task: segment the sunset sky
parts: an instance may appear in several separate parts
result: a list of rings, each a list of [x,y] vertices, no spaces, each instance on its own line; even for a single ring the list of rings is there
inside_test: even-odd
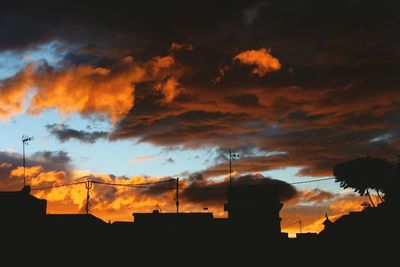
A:
[[[299,231],[296,221],[302,220],[304,231],[321,231],[326,212],[333,219],[352,210],[359,210],[366,199],[340,187],[333,180],[292,186],[287,183],[332,177],[334,163],[368,155],[383,157],[393,161],[399,153],[400,93],[398,86],[400,79],[400,0],[371,1],[270,0],[265,1],[133,1],[129,6],[120,1],[81,3],[46,3],[38,1],[23,5],[0,3],[0,190],[20,190],[22,186],[22,135],[34,136],[34,141],[26,146],[28,183],[35,188],[90,179],[118,183],[139,183],[180,177],[183,187],[217,187],[225,184],[229,175],[228,150],[239,153],[241,158],[233,163],[234,177],[244,182],[259,183],[281,180],[282,201],[286,204],[281,212],[283,230],[292,234]],[[173,191],[118,188],[96,185],[92,191],[91,212],[106,221],[132,220],[132,212],[149,212],[159,207],[163,212],[174,211]],[[36,196],[48,199],[48,213],[73,213],[84,212],[86,193],[83,185],[33,192]],[[195,192],[182,190],[182,211],[202,211],[205,206],[218,217],[227,216],[223,210],[224,196],[213,192]]]

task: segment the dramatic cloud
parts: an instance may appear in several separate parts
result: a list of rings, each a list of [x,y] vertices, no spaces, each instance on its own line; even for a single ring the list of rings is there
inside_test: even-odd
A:
[[[45,127],[49,130],[50,134],[54,136],[61,142],[69,141],[71,139],[75,139],[85,143],[93,143],[97,141],[99,139],[104,139],[108,137],[108,132],[102,131],[95,131],[91,132],[82,130],[77,130],[69,128],[69,126],[65,124],[50,124]]]
[[[34,153],[32,156],[26,156],[26,175],[29,183],[31,178],[35,177],[39,174],[45,172],[63,172],[66,176],[71,175],[72,171],[71,160],[67,153],[63,151],[42,151]],[[0,169],[0,186],[1,190],[19,190],[22,186],[23,178],[22,155],[18,153],[14,152],[0,151],[0,161],[2,165]]]
[[[305,201],[312,202],[319,202],[329,200],[333,198],[334,196],[335,195],[330,192],[324,191],[319,189],[316,189],[312,190],[303,190],[301,196],[299,197],[305,200]]]
[[[26,92],[27,88],[30,88],[33,84],[32,75],[33,77],[33,65],[29,63],[24,69],[14,76],[10,78],[4,80],[0,80],[0,120],[8,120],[12,115],[20,113],[23,111],[23,100],[26,96]]]
[[[170,103],[178,96],[179,92],[179,87],[178,89],[179,84],[176,77],[170,77],[172,78],[168,78],[166,81],[156,84],[155,88],[158,90],[162,91],[165,97],[165,101],[166,103]]]
[[[241,106],[257,107],[259,104],[259,99],[256,95],[250,94],[241,94],[239,95],[232,95],[227,97],[227,100],[231,103],[236,105],[240,107]]]
[[[253,69],[252,73],[259,76],[264,76],[267,72],[276,71],[281,69],[281,65],[278,59],[274,57],[265,48],[261,48],[257,50],[250,50],[242,52],[235,56],[233,59],[238,61],[243,64],[250,65],[256,65],[256,68]]]
[[[32,99],[28,106],[28,113],[35,115],[49,109],[56,109],[62,114],[79,113],[83,115],[108,116],[114,124],[118,119],[127,114],[134,104],[134,93],[135,83],[162,80],[172,74],[179,75],[173,67],[175,63],[173,56],[158,57],[146,62],[136,62],[130,57],[110,67],[96,67],[89,65],[68,66],[63,68],[54,68],[45,63],[29,64],[14,76],[0,82],[0,114],[4,119],[22,111],[23,103],[34,86],[35,90]],[[162,88],[165,93],[167,101],[172,101],[176,94],[177,77],[166,81]]]
[[[191,202],[208,203],[213,203],[218,202],[223,203],[226,199],[226,189],[230,183],[228,179],[221,181],[211,181],[207,179],[200,173],[193,173],[189,178],[189,185],[183,190],[182,194],[182,198]],[[265,177],[260,174],[253,175],[247,175],[234,178],[234,183],[237,184],[264,185],[269,185],[272,187],[276,187],[279,193],[281,201],[289,200],[295,196],[297,192],[295,188],[286,182]],[[201,190],[196,190],[196,188],[204,188]]]

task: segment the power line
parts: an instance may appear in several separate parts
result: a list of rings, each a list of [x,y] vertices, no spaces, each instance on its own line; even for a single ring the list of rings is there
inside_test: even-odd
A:
[[[113,186],[126,187],[145,188],[155,188],[147,185],[153,185],[158,184],[171,182],[177,180],[175,179],[169,179],[167,180],[159,181],[155,182],[143,183],[133,184],[115,183],[111,183],[99,181],[90,181],[96,184],[99,184]]]
[[[58,185],[48,186],[46,187],[32,188],[31,191],[45,190],[53,188],[65,187],[74,185],[83,184],[87,182],[85,181],[81,181],[79,182],[71,183]]]
[[[299,184],[310,183],[324,181],[336,179],[334,177],[330,177],[330,178],[317,179],[311,180],[302,181],[290,183],[292,185]]]
[[[87,180],[89,181],[83,181],[58,185],[49,186],[45,187],[33,188],[30,190],[36,191],[41,190],[45,190],[55,188],[64,187],[81,184],[86,184],[84,183],[90,182],[95,184],[99,184],[113,186],[131,187],[140,188],[145,188],[164,189],[176,189],[171,187],[172,188],[158,187],[148,186],[148,185],[165,183],[168,182],[174,181],[176,179],[171,179],[167,180],[148,183],[132,184],[111,183],[110,183],[98,181],[93,181]]]
[[[167,180],[154,182],[134,184],[112,183],[105,182],[99,181],[82,181],[74,183],[63,184],[59,185],[48,186],[48,187],[33,188],[30,190],[44,190],[54,188],[70,186],[84,183],[89,182],[96,184],[111,186],[123,187],[140,188],[148,189],[163,190],[172,190],[177,188],[175,187],[165,187],[151,186],[154,185],[176,181],[176,179],[169,179]],[[182,189],[190,191],[193,190],[227,190],[227,187],[216,187],[218,188],[212,187],[182,187]],[[332,177],[329,178],[317,179],[288,183],[292,185],[318,182],[332,180],[336,178]]]

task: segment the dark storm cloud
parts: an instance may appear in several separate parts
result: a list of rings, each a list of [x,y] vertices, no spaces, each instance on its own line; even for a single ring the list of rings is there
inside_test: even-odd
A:
[[[52,1],[37,1],[30,3],[17,3],[17,1],[3,1],[0,6],[1,14],[0,18],[1,45],[0,49],[21,48],[53,39],[59,39],[74,42],[103,43],[109,41],[117,43],[128,40],[134,43],[158,48],[164,45],[171,46],[171,40],[165,40],[171,38],[177,41],[183,38],[187,39],[193,31],[203,32],[210,27],[220,24],[227,18],[240,16],[242,9],[259,1],[236,1],[232,3],[209,1],[188,2],[184,1],[137,1],[130,3],[125,1],[103,2],[82,1],[73,5],[67,2],[56,3]],[[146,43],[151,40],[156,42],[156,38],[160,43]]]
[[[182,85],[192,91],[191,100],[175,102],[173,107],[162,107],[158,105],[149,113],[139,112],[149,106],[151,97],[145,96],[118,126],[112,137],[117,138],[137,137],[141,140],[167,146],[215,146],[225,148],[256,147],[265,152],[282,151],[287,154],[244,159],[236,163],[238,170],[245,172],[260,171],[288,166],[302,166],[301,175],[330,175],[332,166],[338,161],[368,153],[391,158],[400,152],[397,140],[400,96],[398,92],[399,79],[397,74],[400,70],[393,58],[400,46],[399,31],[396,25],[399,20],[399,1],[385,1],[378,3],[374,1],[270,1],[266,4],[258,6],[251,22],[244,23],[240,16],[235,19],[224,18],[225,24],[213,28],[203,36],[199,33],[194,33],[191,40],[194,46],[194,52],[179,59],[187,71],[182,78]],[[218,73],[218,69],[231,64],[233,57],[247,49],[257,49],[261,47],[271,48],[271,54],[282,62],[282,70],[259,77],[251,75],[252,67],[233,64],[216,86],[211,81]],[[389,138],[377,144],[369,141],[388,132],[395,133]],[[186,114],[203,114],[203,119],[196,121]],[[217,164],[212,170],[221,169]]]
[[[30,156],[26,155],[26,166],[31,166],[40,165],[44,167],[44,169],[48,171],[53,170],[62,170],[66,171],[71,169],[70,168],[71,159],[66,151],[39,151]],[[0,162],[6,162],[10,164],[9,167],[14,168],[18,166],[22,166],[22,154],[15,152],[4,151],[0,151]]]
[[[165,103],[163,92],[154,89],[154,82],[140,82],[136,84],[133,108],[117,123],[110,136],[112,140],[129,138],[164,146],[233,148],[247,153],[254,148],[266,152],[281,151],[286,153],[274,156],[255,154],[236,162],[236,169],[244,173],[294,166],[302,167],[301,175],[330,175],[332,166],[339,161],[369,154],[391,158],[400,153],[398,138],[400,109],[399,76],[400,67],[396,60],[400,50],[400,1],[392,0],[378,1],[326,1],[310,0],[302,1],[278,0],[280,1],[197,2],[178,1],[165,3],[150,2],[136,3],[131,7],[113,2],[113,6],[97,3],[95,8],[87,3],[79,6],[49,4],[46,10],[36,3],[16,8],[3,4],[0,28],[1,49],[25,47],[55,39],[80,45],[81,49],[70,51],[64,59],[64,64],[86,64],[106,66],[118,58],[131,54],[135,59],[144,60],[171,52],[181,72],[175,98],[169,103]],[[281,69],[261,75],[252,73],[257,66],[232,60],[245,51],[265,51],[280,61]],[[226,173],[221,164],[206,169],[205,175]],[[86,140],[94,140],[88,132],[74,133]],[[378,142],[369,142],[384,134],[389,137]],[[218,83],[213,82],[218,75],[223,76]]]
[[[224,203],[226,200],[226,189],[230,182],[227,180],[216,182],[211,181],[204,178],[201,173],[194,173],[189,178],[189,183],[183,190],[181,194],[182,199],[190,202],[199,203]],[[259,174],[254,175],[246,175],[235,178],[233,183],[243,185],[268,185],[272,187],[276,187],[279,193],[280,201],[286,201],[291,199],[296,196],[297,190],[292,186],[284,181],[272,179],[268,177],[265,177]]]
[[[47,163],[47,162],[51,164],[68,164],[71,160],[67,152],[63,151],[38,151],[40,152],[36,152],[31,156],[33,160],[43,161]]]
[[[75,139],[81,142],[86,143],[94,143],[99,139],[104,139],[108,137],[108,132],[102,131],[95,131],[91,132],[82,130],[77,130],[69,128],[69,126],[64,124],[51,124],[46,126],[46,127],[49,131],[50,134],[54,136],[61,142],[65,142],[70,140],[71,139]]]
[[[243,94],[239,95],[235,95],[229,96],[228,95],[227,100],[230,102],[239,106],[247,106],[254,107],[258,106],[259,102],[259,100],[257,96],[256,95],[248,94]]]
[[[155,113],[153,117],[146,115],[139,115],[135,116],[135,109],[133,109],[133,114],[123,120],[119,126],[118,131],[113,134],[112,139],[131,138],[133,132],[139,133],[139,140],[143,142],[153,142],[158,144],[175,146],[184,145],[194,147],[203,147],[211,144],[220,145],[220,140],[225,138],[230,135],[234,136],[240,134],[239,131],[243,132],[242,134],[250,133],[253,129],[240,128],[240,124],[252,118],[245,114],[238,114],[219,112],[211,112],[198,110],[194,111],[189,111],[174,115],[173,112],[176,110],[170,110],[171,114],[165,117],[162,115],[169,112],[166,111],[161,114],[159,119]],[[234,133],[233,129],[236,125],[238,132]]]

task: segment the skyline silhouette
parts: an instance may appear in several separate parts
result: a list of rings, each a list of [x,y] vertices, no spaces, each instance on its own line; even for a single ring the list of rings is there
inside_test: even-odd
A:
[[[395,162],[390,162],[383,159],[368,156],[336,164],[333,171],[335,177],[314,180],[300,181],[289,184],[285,182],[264,177],[258,180],[250,180],[245,177],[236,178],[229,175],[229,179],[225,179],[225,183],[221,183],[216,186],[189,184],[182,187],[178,178],[161,179],[155,182],[133,183],[120,183],[91,180],[87,177],[83,180],[65,184],[55,184],[43,187],[36,187],[24,186],[21,193],[10,191],[0,192],[6,197],[3,209],[6,213],[15,214],[8,207],[14,207],[15,211],[20,209],[11,202],[17,200],[15,197],[21,194],[37,199],[29,194],[33,191],[43,191],[66,187],[71,187],[83,184],[86,190],[86,201],[80,205],[85,207],[85,214],[90,215],[90,194],[94,186],[121,187],[139,190],[146,190],[156,192],[174,192],[173,198],[176,208],[176,213],[168,212],[164,213],[159,206],[151,213],[133,213],[133,217],[138,217],[138,224],[153,227],[159,224],[153,224],[158,220],[168,222],[170,214],[173,223],[182,215],[188,214],[188,221],[207,224],[207,220],[201,219],[211,215],[209,219],[214,217],[212,212],[208,212],[208,208],[203,208],[203,212],[186,211],[179,213],[179,196],[191,195],[197,191],[203,194],[210,191],[219,195],[219,199],[227,199],[223,209],[228,213],[226,217],[231,221],[236,221],[236,214],[240,214],[245,220],[238,220],[244,222],[248,220],[247,228],[252,228],[258,223],[264,226],[271,224],[270,219],[265,219],[254,217],[276,199],[278,201],[286,198],[281,195],[290,194],[294,196],[299,193],[290,186],[332,180],[340,183],[341,187],[346,188],[350,187],[362,196],[366,195],[371,203],[363,202],[360,206],[364,207],[361,215],[370,209],[384,204],[392,209],[398,206],[398,197],[390,188],[395,187],[398,182],[399,161]],[[279,212],[285,204],[281,203],[270,210],[266,213],[275,214],[277,219],[275,226],[266,227],[274,229],[281,234],[281,219]],[[288,218],[295,222],[283,228],[298,224],[300,231],[295,234],[299,238],[309,237],[317,233],[307,232],[303,233],[302,218]],[[325,220],[322,224],[324,228],[321,232],[326,236],[331,230],[333,223],[325,212]],[[375,189],[380,202],[375,205],[367,188]],[[42,215],[46,214],[46,204],[41,204],[41,211],[37,213]],[[57,218],[61,222],[66,214],[54,214],[53,218]],[[348,215],[344,213],[338,218],[339,222]],[[350,216],[354,216],[358,211],[350,210]],[[37,217],[29,211],[24,211],[30,216]],[[35,207],[40,204],[30,204],[26,207]],[[130,221],[116,221],[116,223],[127,223]],[[104,220],[96,219],[100,222],[105,222]],[[271,196],[271,189],[275,192]],[[390,200],[387,205],[385,199]],[[282,233],[288,237],[288,233]],[[24,185],[27,180],[23,179]],[[27,208],[33,210],[38,208]],[[294,192],[288,193],[291,189]],[[109,225],[112,220],[108,220]],[[262,206],[257,207],[258,203]],[[382,197],[379,193],[381,190]]]
[[[136,245],[132,245],[138,253],[147,252],[144,248],[169,239],[171,248],[164,248],[164,253],[169,253],[177,246],[187,259],[194,259],[193,250],[205,246],[209,249],[215,260],[223,259],[226,263],[233,260],[232,256],[224,257],[215,252],[223,253],[236,252],[239,244],[247,244],[240,248],[240,253],[248,263],[266,259],[260,252],[267,248],[270,253],[268,260],[276,260],[286,253],[304,253],[309,250],[318,251],[319,255],[328,255],[333,244],[341,244],[341,249],[351,249],[346,242],[353,243],[351,250],[355,253],[366,242],[396,241],[392,231],[396,224],[396,213],[400,203],[391,198],[374,207],[369,206],[360,212],[351,212],[333,221],[325,213],[324,229],[319,233],[298,233],[296,239],[288,238],[288,234],[281,231],[281,219],[279,213],[283,205],[280,201],[279,184],[237,184],[233,182],[228,184],[225,208],[228,213],[228,218],[214,218],[211,212],[178,212],[163,212],[159,210],[143,213],[133,213],[133,221],[119,221],[107,223],[88,212],[84,214],[48,214],[46,210],[47,201],[31,196],[31,187],[25,186],[21,191],[11,192],[0,192],[0,210],[5,218],[0,223],[1,229],[9,229],[3,234],[4,241],[13,247],[15,241],[22,239],[35,241],[36,247],[30,249],[30,253],[36,253],[54,243],[61,248],[83,238],[90,241],[120,243],[127,239],[133,238]],[[378,247],[373,253],[384,263],[395,257],[390,248]],[[85,250],[92,253],[101,249],[100,243],[95,243]],[[78,249],[85,249],[78,244],[74,246]],[[86,181],[85,186],[89,191],[91,188]],[[304,262],[300,257],[296,262]],[[398,168],[395,173],[398,179]],[[117,261],[125,259],[121,256]],[[363,258],[357,262],[364,262]]]

